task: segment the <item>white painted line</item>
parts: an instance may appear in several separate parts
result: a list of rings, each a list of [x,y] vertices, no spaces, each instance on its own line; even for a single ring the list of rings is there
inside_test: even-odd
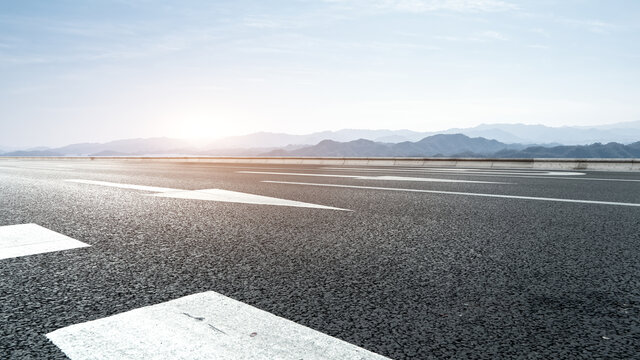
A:
[[[528,175],[496,175],[495,173],[485,174],[480,174],[477,172],[466,174],[459,174],[469,176],[471,175],[479,177],[497,177],[520,178],[529,178],[563,180],[603,181],[624,182],[640,182],[640,179],[597,178],[583,178],[579,176],[588,175],[585,173],[574,172],[568,175],[575,177],[559,177],[560,172],[552,172],[555,173],[552,177],[548,176],[541,176],[538,173],[522,170],[523,174],[525,173]],[[436,169],[436,172],[446,172],[449,170],[455,171],[460,169],[453,168],[432,168],[428,167],[422,168],[402,168],[390,167],[387,169],[374,168],[378,171],[386,171],[392,173],[398,171],[423,172],[428,173],[430,169]],[[313,171],[321,169],[327,169],[340,170],[342,169],[359,170],[363,168],[348,168],[330,167],[312,168],[296,167],[296,170],[307,171]],[[266,167],[232,166],[214,165],[219,167],[230,168],[259,169],[263,169]],[[291,170],[291,167],[284,168],[268,166],[268,169],[271,170],[275,169],[280,170]],[[452,172],[452,174],[457,174],[460,172]],[[208,165],[203,165],[203,167],[208,167]],[[500,172],[505,170],[496,170]],[[367,169],[375,169],[373,168],[364,168]],[[487,169],[479,169],[483,171]],[[566,174],[562,171],[562,175]],[[467,169],[461,169],[462,170],[469,170]]]
[[[33,170],[40,171],[72,171],[68,169],[52,168],[43,167],[25,166],[12,166],[14,167],[8,166],[10,167],[4,166],[0,166],[0,169],[10,170],[29,171]]]
[[[245,359],[314,360],[324,359],[357,360],[382,360],[387,358],[317,331],[214,292],[209,291],[87,322],[69,326],[45,335],[72,360],[89,359],[117,360],[124,359],[170,359],[174,360],[189,359],[241,360]]]
[[[224,202],[241,203],[265,205],[286,206],[323,209],[350,211],[350,210],[296,201],[251,194],[238,192],[218,189],[206,189],[191,191],[187,190],[161,193],[150,196],[159,197],[202,200]]]
[[[160,187],[137,185],[126,184],[101,181],[88,180],[78,179],[68,179],[64,181],[86,184],[112,187],[145,191],[154,192],[164,192],[181,191],[178,189],[166,188]]]
[[[19,225],[0,226],[0,259],[5,259],[43,253],[86,247],[91,246],[84,243],[35,224],[21,224]]]
[[[462,173],[454,172],[452,174],[464,176],[485,177],[496,177],[519,178],[559,180],[568,180],[591,181],[600,181],[623,182],[640,182],[640,179],[630,179],[608,178],[602,178],[580,177],[576,175],[586,175],[586,173],[578,173],[568,174],[575,177],[561,177],[559,172],[555,173],[552,177],[548,176],[541,176],[541,174],[532,173],[531,175],[499,175],[492,173],[485,174],[477,172]],[[387,172],[406,171],[426,173],[430,171],[422,170],[412,170],[404,169],[406,170],[391,169],[387,170],[383,169],[376,170],[370,169],[373,171],[385,171]],[[348,171],[358,171],[356,167]],[[341,169],[339,168],[331,168],[333,170],[332,171]],[[441,173],[446,173],[446,171],[435,171]],[[369,172],[369,170],[364,170],[361,172]],[[330,168],[325,168],[323,169],[329,170]],[[566,175],[563,172],[562,175]]]
[[[410,172],[427,173],[431,172],[454,173],[468,175],[482,174],[503,175],[534,175],[541,176],[539,175],[554,176],[581,176],[586,175],[586,173],[578,172],[554,171],[529,171],[507,170],[493,170],[479,169],[457,168],[432,168],[410,169],[391,169],[369,168],[349,168],[325,167],[322,169],[333,170],[347,170],[351,171],[354,170],[366,172]]]
[[[478,181],[464,180],[444,179],[434,178],[412,177],[388,176],[368,176],[350,175],[328,174],[302,173],[292,173],[272,172],[250,171],[238,171],[238,173],[253,174],[279,175],[292,176],[328,177],[344,178],[348,178],[360,180],[372,180],[395,181],[433,182],[456,183],[470,183],[493,184],[508,184],[503,182],[492,182]]]
[[[296,185],[330,187],[362,189],[379,190],[394,191],[415,192],[422,193],[443,194],[456,195],[485,197],[511,199],[542,201],[591,204],[604,205],[640,207],[640,204],[636,203],[611,202],[603,201],[584,200],[538,197],[523,196],[475,193],[429,190],[416,189],[396,188],[361,186],[344,185],[334,184],[306,183],[301,182],[269,181],[261,181],[265,183],[270,183]]]
[[[159,193],[150,196],[169,198],[198,200],[239,203],[265,205],[284,206],[310,208],[321,209],[347,211],[351,210],[309,203],[245,193],[219,189],[185,190],[139,185],[77,179],[69,179],[65,181],[78,183],[103,186],[146,191]]]
[[[553,180],[559,179],[566,180],[570,180],[591,181],[602,181],[621,182],[640,182],[640,179],[628,179],[608,178],[572,178],[558,177],[554,177]]]

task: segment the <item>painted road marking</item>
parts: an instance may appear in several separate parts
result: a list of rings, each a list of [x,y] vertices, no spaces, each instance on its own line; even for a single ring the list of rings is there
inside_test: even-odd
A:
[[[444,179],[434,178],[412,177],[388,176],[368,176],[350,175],[328,174],[300,173],[265,172],[257,171],[238,171],[238,173],[253,174],[279,175],[292,176],[330,177],[343,178],[348,178],[360,180],[372,180],[395,181],[404,181],[427,182],[463,183],[499,184],[508,184],[503,182],[492,182],[480,181],[462,180]]]
[[[382,360],[387,358],[338,339],[214,292],[209,291],[87,322],[69,326],[45,335],[72,360],[89,359],[219,359],[269,359],[296,360],[333,359]]]
[[[310,208],[347,211],[351,210],[309,203],[245,193],[219,189],[189,190],[174,189],[170,188],[126,184],[101,181],[74,179],[69,179],[65,181],[78,183],[103,186],[154,192],[158,193],[150,196],[169,198],[198,200],[224,202],[240,203],[264,205],[284,206]]]
[[[64,181],[86,184],[103,186],[137,190],[153,192],[167,192],[180,191],[177,189],[159,187],[139,185],[125,184],[121,183],[117,183],[102,181],[87,180],[79,179],[68,179]]]
[[[43,171],[72,171],[71,169],[51,168],[42,167],[24,166],[0,166],[0,169],[9,170],[17,170],[28,171],[32,170]]]
[[[218,189],[206,189],[204,190],[167,192],[151,195],[155,197],[159,197],[185,199],[192,199],[225,202],[243,203],[264,205],[287,206],[311,208],[351,211],[349,210],[302,202],[258,195]]]
[[[364,168],[347,168],[325,167],[322,169],[333,170],[352,170],[372,172],[378,171],[395,172],[395,171],[402,172],[417,172],[422,173],[435,172],[454,173],[458,174],[462,173],[466,175],[482,174],[503,175],[534,175],[541,176],[539,175],[554,176],[581,176],[586,175],[586,173],[578,172],[556,171],[529,171],[507,170],[469,169],[471,168],[428,168],[396,169]]]
[[[630,179],[608,178],[601,178],[581,177],[575,175],[586,175],[586,173],[571,173],[572,177],[561,177],[559,172],[554,172],[554,176],[541,176],[541,174],[533,173],[530,175],[498,175],[494,173],[486,172],[488,173],[470,172],[467,173],[453,172],[451,174],[464,176],[485,177],[496,177],[519,178],[527,178],[561,180],[597,181],[627,182],[640,182],[640,179]],[[384,171],[393,173],[399,171],[408,171],[426,173],[430,172],[429,170],[391,169],[380,169],[374,171]],[[339,168],[324,168],[322,169],[334,171],[341,169]],[[349,171],[357,171],[357,168],[349,168]],[[444,171],[434,171],[441,173],[447,173]],[[361,172],[369,172],[369,170],[364,170]],[[565,173],[561,174],[565,176]]]
[[[640,207],[640,204],[636,203],[610,202],[604,201],[583,200],[539,197],[537,197],[510,195],[488,194],[480,193],[474,193],[447,191],[427,190],[417,189],[395,188],[364,186],[343,185],[335,184],[305,183],[301,182],[270,181],[261,181],[265,183],[286,184],[293,185],[316,186],[344,188],[365,189],[376,190],[397,191],[442,194],[470,196],[511,199],[529,200],[540,201],[592,204],[621,206]]]
[[[35,224],[27,224],[0,226],[0,259],[5,259],[30,255],[72,249],[91,246],[82,242]]]

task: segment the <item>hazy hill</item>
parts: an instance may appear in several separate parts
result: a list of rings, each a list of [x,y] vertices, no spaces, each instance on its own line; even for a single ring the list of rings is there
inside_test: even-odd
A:
[[[341,142],[345,142],[360,139],[365,139],[383,142],[398,142],[415,139],[416,140],[423,138],[425,133],[418,132],[407,130],[377,130],[355,129],[345,129],[337,131],[326,131],[300,135],[296,135],[281,133],[260,132],[246,135],[229,137],[213,140],[208,147],[212,149],[221,148],[283,147],[289,145],[311,145],[316,144],[324,140],[331,140]],[[395,139],[392,141],[386,141],[389,139]]]
[[[323,140],[316,145],[290,151],[280,150],[276,150],[262,154],[268,156],[315,156],[338,157],[370,157],[391,156],[392,148],[392,144],[382,143],[364,139],[361,139],[348,142],[338,142],[331,140]]]
[[[270,156],[318,156],[341,157],[378,157],[391,156],[395,157],[412,156],[449,156],[462,153],[471,153],[477,156],[488,155],[504,149],[521,149],[525,146],[505,144],[494,140],[489,140],[482,138],[470,138],[461,134],[440,134],[424,138],[418,142],[384,143],[362,139],[346,142],[338,142],[330,140],[324,140],[316,145],[291,151],[277,150],[263,154]]]
[[[415,143],[417,150],[423,153],[450,155],[466,152],[478,154],[491,154],[504,149],[521,149],[525,147],[520,144],[506,144],[501,142],[480,137],[471,138],[461,134],[456,134],[450,135],[440,134],[425,138]],[[400,145],[407,144],[402,142]]]
[[[47,150],[30,150],[28,151],[14,151],[0,154],[0,156],[11,156],[18,157],[39,156],[64,156],[64,154],[53,151]]]
[[[185,149],[192,150],[193,146],[186,140],[169,138],[148,138],[144,139],[141,138],[137,139],[130,139],[120,140],[104,143],[84,143],[74,144],[50,150],[67,155],[85,155],[108,152],[115,152],[125,154],[151,154],[171,152],[180,152],[176,150]]]
[[[438,134],[463,134],[472,138],[492,139],[504,144],[522,144],[530,146],[536,144],[548,147],[560,145],[576,145],[613,142],[622,143],[632,143],[640,140],[640,121],[592,127],[549,127],[541,125],[507,124],[484,124],[472,128],[447,130],[437,133],[406,130],[387,130],[345,129],[337,131],[325,131],[302,135],[262,132],[210,140],[200,140],[196,143],[182,139],[168,138],[148,138],[119,140],[103,143],[79,143],[51,149],[42,147],[22,149],[4,147],[4,151],[15,156],[48,156],[44,154],[75,155],[89,155],[104,156],[108,154],[135,155],[233,155],[252,156],[283,148],[287,151],[314,146],[325,140],[342,143],[363,139],[372,142],[387,144],[380,147],[365,143],[350,145],[371,148],[370,151],[386,152],[391,151],[399,157],[403,154],[452,153],[455,147],[459,148],[456,153],[476,152],[453,138],[437,146],[433,144],[410,144]],[[344,146],[330,143],[322,144],[323,153],[349,152]],[[488,148],[479,148],[482,155],[495,148],[495,144],[491,145],[487,144]],[[390,144],[401,145],[390,150],[386,149]],[[331,146],[343,147],[339,150],[330,150]]]
[[[456,128],[435,132],[420,132],[408,130],[383,130],[345,129],[337,131],[325,131],[302,135],[263,132],[240,136],[229,137],[215,140],[208,147],[212,149],[223,148],[282,147],[290,144],[305,145],[311,145],[316,144],[323,140],[332,140],[338,142],[346,142],[361,139],[387,143],[415,142],[432,135],[441,134],[462,134],[472,137],[482,137],[486,139],[492,139],[505,143],[561,145],[570,145],[589,144],[597,142],[606,143],[610,142],[631,143],[640,140],[640,121],[599,126],[581,127],[550,127],[542,125],[510,124],[484,124],[469,128]]]
[[[551,127],[540,125],[510,124],[484,124],[472,128],[462,129],[449,129],[442,133],[462,133],[469,136],[481,136],[486,138],[495,139],[502,142],[517,143],[527,143],[546,144],[553,143],[565,145],[573,145],[590,144],[598,142],[605,143],[611,142],[630,143],[640,140],[640,121],[599,126],[583,127]]]
[[[424,138],[416,142],[404,142],[396,144],[375,142],[363,139],[347,142],[338,142],[330,140],[322,141],[316,145],[289,151],[277,150],[262,154],[268,156],[309,156],[332,157],[432,157],[437,156],[464,157],[528,158],[640,158],[640,141],[627,145],[617,143],[547,147],[537,146],[528,147],[518,144],[508,144],[482,138],[472,138],[459,134],[440,134]]]
[[[529,147],[520,151],[508,150],[503,150],[495,153],[494,156],[501,158],[640,158],[640,141],[628,145],[624,145],[619,143],[609,143],[605,144],[597,143],[589,145],[560,146],[547,148],[548,147]]]

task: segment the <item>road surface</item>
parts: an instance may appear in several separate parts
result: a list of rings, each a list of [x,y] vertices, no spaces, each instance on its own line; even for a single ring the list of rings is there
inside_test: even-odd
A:
[[[309,331],[309,335],[339,341],[369,355],[399,359],[460,358],[631,358],[640,354],[640,173],[386,167],[179,163],[140,161],[30,161],[6,160],[0,163],[0,358],[66,358],[63,349],[89,347],[97,357],[109,346],[79,338],[73,326],[97,319],[95,331],[121,331],[118,313],[138,319],[194,296],[235,304],[268,317],[273,334],[288,326]],[[19,239],[45,239],[50,248],[37,250],[40,243],[23,247]],[[203,317],[185,312],[183,321],[201,321]],[[225,323],[210,325],[225,334]],[[72,334],[60,341],[64,332]]]

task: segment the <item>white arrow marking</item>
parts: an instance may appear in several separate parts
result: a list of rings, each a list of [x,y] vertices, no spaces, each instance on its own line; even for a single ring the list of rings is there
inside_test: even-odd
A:
[[[387,358],[356,346],[214,292],[209,291],[87,322],[69,326],[45,335],[72,360],[89,359],[117,360],[124,359],[195,359],[240,360],[247,359],[318,360],[322,359],[361,360],[382,360]]]
[[[19,225],[0,226],[0,259],[5,259],[36,254],[87,247],[90,245],[84,243],[35,224],[21,224]]]
[[[360,180],[372,180],[395,181],[404,181],[427,182],[461,183],[499,184],[508,184],[503,182],[494,182],[480,181],[462,180],[446,179],[434,178],[412,177],[388,176],[368,176],[350,175],[328,174],[300,173],[265,172],[255,171],[238,171],[238,173],[253,174],[279,175],[292,176],[330,177],[341,178],[350,178]]]
[[[225,202],[266,205],[283,206],[323,209],[347,211],[352,211],[344,209],[309,203],[245,193],[219,189],[189,190],[184,190],[160,187],[116,183],[100,181],[77,179],[69,179],[65,181],[86,184],[113,187],[153,192],[159,193],[150,196],[169,198]]]

